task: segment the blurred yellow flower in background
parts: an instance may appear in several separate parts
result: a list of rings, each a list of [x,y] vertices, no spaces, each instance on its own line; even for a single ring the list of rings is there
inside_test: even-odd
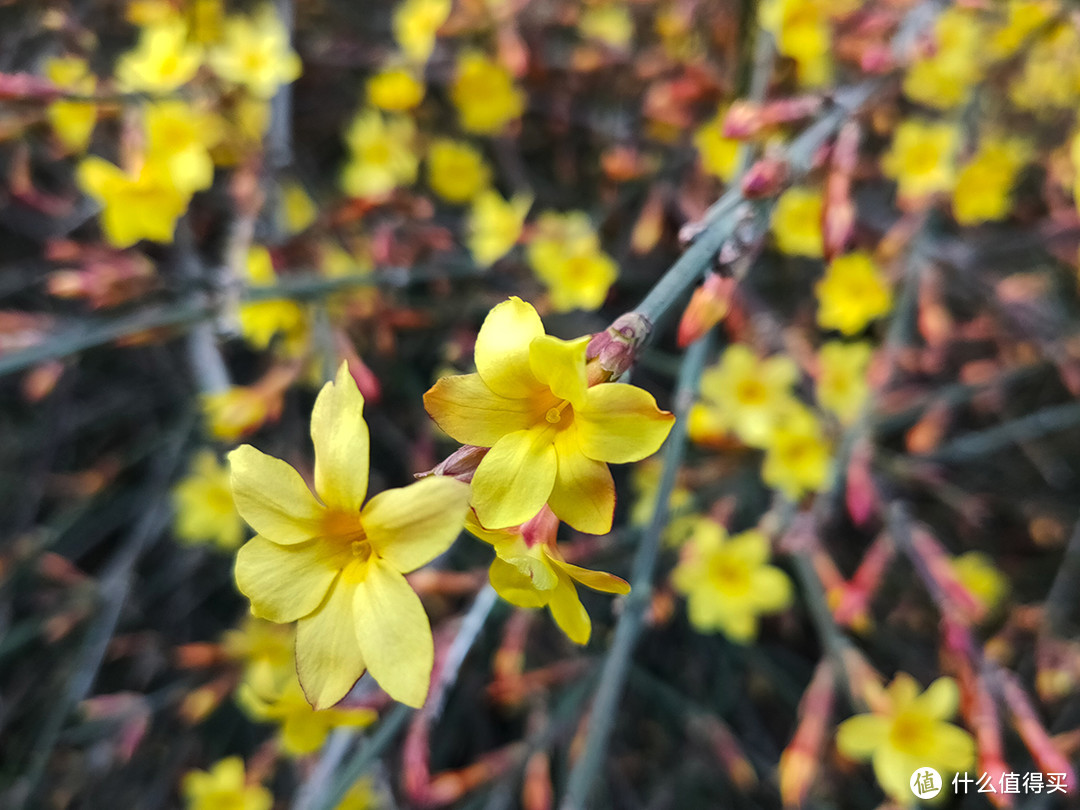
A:
[[[405,0],[398,5],[394,11],[392,24],[395,38],[406,55],[414,62],[422,64],[428,60],[434,47],[437,31],[449,17],[452,5],[451,0]]]
[[[533,202],[533,196],[525,194],[517,194],[510,200],[505,200],[498,191],[488,189],[479,193],[473,200],[466,219],[466,244],[476,263],[482,267],[487,267],[508,253],[517,243],[523,230],[525,220]]]
[[[238,757],[229,757],[219,761],[208,771],[193,770],[186,773],[182,781],[182,792],[188,810],[270,810],[273,804],[272,794],[264,786],[246,783],[243,761]]]
[[[85,152],[97,120],[97,105],[92,102],[61,99],[49,104],[46,112],[49,122],[61,143],[70,152]],[[74,56],[50,58],[45,64],[45,75],[53,83],[69,93],[77,95],[92,95],[96,90],[97,78],[91,73],[85,60]]]
[[[76,172],[76,180],[80,188],[104,207],[100,214],[101,227],[108,242],[116,247],[129,247],[142,239],[165,243],[172,243],[176,222],[186,210],[191,196],[189,191],[177,187],[166,164],[159,160],[146,160],[137,171],[129,173],[97,156],[88,156],[81,161]]]
[[[166,167],[173,185],[181,191],[193,192],[209,188],[214,178],[214,166],[209,150],[220,139],[222,132],[220,121],[214,114],[197,109],[180,100],[166,100],[150,104],[145,108],[144,116],[149,152]]]
[[[273,96],[281,85],[291,83],[299,77],[302,69],[299,57],[290,46],[289,33],[277,15],[272,4],[266,2],[251,15],[232,15],[224,21],[222,40],[210,50],[208,60],[215,73],[224,80],[243,87],[256,97],[267,99]]]
[[[778,490],[791,500],[796,500],[808,491],[819,491],[827,481],[832,459],[829,443],[823,433],[819,419],[813,412],[800,403],[793,401],[777,421],[767,442],[766,453],[762,468],[762,479],[769,486]]]
[[[846,335],[854,335],[861,331],[872,321],[889,313],[892,307],[892,292],[887,280],[880,271],[870,254],[862,251],[855,251],[835,258],[830,262],[823,277],[815,286],[815,293],[818,299],[817,322],[823,329],[835,329]]]
[[[771,229],[778,249],[786,254],[820,259],[824,251],[822,224],[823,204],[821,193],[817,190],[799,187],[793,187],[783,192],[778,199],[771,216]]]
[[[584,7],[578,22],[578,30],[583,37],[597,41],[616,49],[626,49],[632,44],[635,31],[634,20],[628,8],[617,0],[608,0],[608,2],[590,4]]]
[[[384,115],[377,110],[368,108],[357,113],[345,133],[345,140],[350,152],[350,158],[343,170],[341,184],[346,193],[356,197],[378,197],[387,194],[399,186],[412,184],[416,179],[419,161],[415,148],[416,129],[412,120],[402,115]]]
[[[193,79],[202,62],[203,51],[199,45],[190,41],[188,26],[178,14],[160,22],[142,28],[136,48],[121,55],[116,65],[115,76],[122,90],[160,94],[170,93]]]
[[[587,215],[579,210],[562,214],[545,211],[536,221],[535,234],[528,244],[527,255],[531,267],[548,288],[552,304],[559,312],[574,309],[594,310],[601,306],[618,274],[618,269],[613,259],[601,249],[599,239]]]
[[[726,107],[722,106],[713,117],[701,125],[695,132],[693,138],[694,145],[698,152],[703,170],[725,182],[730,181],[736,168],[738,153],[741,143],[737,140],[725,137],[723,133],[723,127],[727,112]]]
[[[448,202],[459,204],[469,202],[491,183],[491,170],[485,161],[482,153],[469,143],[440,138],[435,140],[429,147],[427,159],[429,184],[434,192]]]
[[[909,118],[896,127],[889,150],[882,157],[882,168],[885,175],[897,181],[898,195],[902,201],[918,202],[930,195],[951,190],[955,180],[955,154],[958,144],[959,132],[953,124],[942,122],[932,122]]]
[[[209,543],[223,550],[233,550],[239,547],[245,538],[245,526],[234,505],[229,482],[229,471],[212,450],[204,449],[195,455],[187,476],[174,487],[172,495],[175,513],[174,525],[175,533],[181,540],[192,544]]]
[[[462,128],[469,133],[484,135],[499,135],[510,122],[518,118],[524,110],[525,96],[514,84],[512,76],[504,66],[477,51],[470,51],[462,55],[459,59],[455,76],[450,89],[451,98],[458,112]]]
[[[987,614],[993,612],[1007,595],[1010,589],[1009,581],[995,565],[991,557],[983,552],[977,551],[970,551],[956,557],[952,562],[953,573],[969,593],[980,603]]]
[[[835,414],[842,424],[850,424],[860,412],[869,394],[869,386],[866,373],[872,354],[872,347],[868,342],[846,343],[839,341],[829,341],[822,346],[818,355],[819,366],[815,389],[818,402],[825,409]]]
[[[759,358],[749,346],[737,343],[729,346],[723,353],[719,363],[703,371],[700,388],[703,398],[715,405],[741,440],[750,446],[761,447],[769,440],[777,417],[793,400],[792,388],[798,377],[798,369],[793,360],[785,355],[775,355],[766,359]]]
[[[274,299],[245,303],[240,307],[239,316],[241,331],[246,341],[257,349],[266,350],[276,336],[281,335],[283,349],[289,356],[299,356],[307,345],[309,334],[308,316],[303,306],[290,299]],[[265,246],[253,245],[248,252],[245,269],[246,281],[253,287],[267,287],[276,284],[277,278],[269,251]]]
[[[404,112],[417,106],[423,99],[425,92],[425,86],[422,80],[410,69],[403,67],[386,67],[367,80],[367,100],[375,107],[391,112]]]
[[[1030,158],[1031,148],[1019,139],[1002,139],[990,138],[981,144],[976,154],[960,169],[953,193],[953,214],[958,224],[969,225],[987,221],[1000,220],[1008,214],[1011,206],[1011,193],[1019,172]]]

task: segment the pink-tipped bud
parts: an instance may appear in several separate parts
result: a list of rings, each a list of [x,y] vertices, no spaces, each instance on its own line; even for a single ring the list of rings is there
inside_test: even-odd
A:
[[[677,341],[680,348],[688,346],[708,332],[727,315],[736,284],[735,279],[713,273],[707,276],[703,284],[695,290],[681,318],[677,334]]]
[[[464,445],[445,459],[430,471],[416,474],[417,479],[433,475],[448,476],[466,483],[470,483],[477,468],[489,449],[468,445]]]
[[[638,349],[652,330],[652,325],[648,318],[638,312],[629,312],[619,317],[603,332],[596,334],[589,343],[586,354],[587,360],[596,362],[590,364],[589,384],[593,385],[606,380],[618,378],[633,365]]]
[[[748,199],[757,199],[776,195],[786,186],[788,177],[788,166],[785,160],[774,157],[765,157],[752,165],[742,179],[741,188],[743,195]]]

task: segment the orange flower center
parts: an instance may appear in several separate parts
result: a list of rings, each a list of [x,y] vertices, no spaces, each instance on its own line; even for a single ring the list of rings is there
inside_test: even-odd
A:
[[[574,412],[569,400],[563,400],[559,404],[548,409],[545,414],[545,419],[549,424],[558,426],[559,430],[567,428],[573,422]]]

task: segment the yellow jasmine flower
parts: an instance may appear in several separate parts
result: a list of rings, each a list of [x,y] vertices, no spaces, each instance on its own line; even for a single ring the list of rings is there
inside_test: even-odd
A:
[[[268,2],[251,16],[239,15],[231,16],[225,21],[221,42],[211,49],[208,62],[219,77],[234,84],[243,86],[255,97],[270,99],[281,85],[291,83],[301,75],[301,61],[290,45],[288,31],[277,16],[273,6]]]
[[[282,751],[291,757],[300,757],[316,752],[322,747],[331,731],[337,728],[364,728],[372,724],[379,716],[376,711],[366,708],[330,708],[315,710],[308,702],[294,672],[279,690],[269,691],[261,690],[251,682],[242,683],[237,692],[237,700],[249,716],[258,721],[271,722],[279,726],[278,740]]]
[[[405,54],[414,62],[422,64],[428,60],[434,48],[437,31],[449,17],[451,9],[451,0],[405,0],[395,8],[393,16],[393,30],[395,38]]]
[[[697,402],[692,406],[688,415],[688,423],[687,430],[688,436],[693,442],[704,445],[713,445],[723,442],[729,435],[731,431],[731,421],[726,411],[712,403],[706,402]]]
[[[368,101],[374,106],[386,111],[403,112],[416,107],[423,99],[425,92],[425,84],[410,70],[403,67],[392,67],[384,69],[369,79],[367,83],[367,91]]]
[[[816,258],[820,258],[824,252],[822,225],[823,199],[819,191],[807,188],[793,187],[782,193],[778,199],[771,216],[771,227],[778,249],[786,254]]]
[[[126,173],[118,167],[96,156],[90,156],[81,160],[76,173],[76,181],[81,189],[103,206],[100,218],[105,237],[115,247],[129,247],[142,239],[165,243],[172,242],[176,220],[186,211],[191,192],[177,188],[166,165],[161,161],[147,160],[135,174]]]
[[[128,22],[140,27],[168,21],[177,18],[177,7],[168,0],[129,0],[124,11],[124,17]]]
[[[466,244],[476,263],[482,267],[487,267],[502,257],[514,247],[521,235],[526,217],[533,203],[532,195],[519,194],[507,201],[496,191],[488,189],[481,192],[474,198],[466,219]]]
[[[295,632],[292,626],[284,626],[260,619],[248,614],[238,628],[225,631],[221,643],[226,655],[243,666],[242,680],[261,690],[271,690],[281,688],[287,681],[296,679],[294,659]]]
[[[50,103],[46,112],[49,122],[61,143],[70,152],[85,152],[97,120],[97,107],[94,103],[61,99]],[[49,80],[59,87],[73,94],[90,95],[94,93],[97,82],[96,77],[90,73],[86,61],[76,56],[51,58],[45,63],[45,74]]]
[[[725,137],[722,133],[727,108],[721,107],[714,116],[699,127],[695,132],[693,138],[694,145],[698,152],[703,170],[725,182],[729,182],[735,172],[740,141]]]
[[[459,60],[456,74],[450,89],[451,98],[458,111],[462,128],[467,132],[484,135],[499,135],[509,122],[519,117],[524,109],[525,98],[523,93],[515,87],[510,73],[505,67],[480,53],[474,51],[463,54]]]
[[[882,160],[882,168],[885,175],[897,181],[899,197],[903,200],[917,201],[931,194],[951,190],[955,177],[954,155],[958,142],[958,131],[953,124],[928,122],[908,118],[895,129],[892,143]]]
[[[187,4],[187,17],[190,23],[191,35],[194,40],[200,43],[207,44],[215,43],[221,40],[224,30],[225,10],[223,6],[223,0],[190,0]]]
[[[871,760],[879,784],[888,795],[902,805],[911,802],[910,778],[918,769],[930,766],[944,775],[964,771],[975,762],[975,747],[971,734],[946,721],[954,716],[960,696],[955,681],[947,677],[938,678],[921,695],[917,683],[908,673],[899,673],[886,690],[886,705],[875,713],[857,715],[842,722],[837,728],[836,747],[846,757],[859,761]]]
[[[300,184],[293,180],[285,183],[282,189],[281,212],[281,224],[284,231],[292,236],[305,230],[314,223],[318,215],[318,209],[310,196]]]
[[[282,335],[284,350],[291,356],[297,356],[303,352],[308,340],[308,319],[305,309],[297,302],[287,299],[278,299],[245,303],[240,307],[239,318],[242,334],[247,342],[257,349],[266,350],[276,335]],[[273,286],[277,280],[269,251],[263,246],[254,245],[249,249],[245,268],[248,283],[252,286]]]
[[[485,161],[481,152],[468,143],[444,139],[437,139],[431,145],[428,152],[428,173],[429,183],[433,191],[445,200],[452,203],[467,203],[490,184],[491,171]]]
[[[213,181],[214,167],[209,150],[221,136],[216,116],[195,109],[185,102],[177,100],[166,100],[148,105],[145,111],[145,124],[150,152],[164,164],[175,187],[182,190],[192,192],[209,188]]]
[[[618,274],[617,266],[612,258],[600,248],[599,239],[586,214],[580,210],[563,214],[545,212],[536,221],[536,232],[527,249],[529,263],[537,275],[548,286],[552,305],[559,311],[577,309],[593,310],[601,306]]]
[[[778,416],[793,400],[792,387],[798,379],[798,370],[793,360],[785,355],[775,355],[763,360],[746,344],[732,344],[724,352],[719,363],[703,372],[700,385],[702,396],[716,406],[742,441],[751,446],[761,447],[769,440]]]
[[[369,433],[362,415],[364,401],[344,362],[334,382],[326,384],[318,395],[312,414],[311,433],[315,451],[314,494],[294,468],[245,444],[230,453],[233,492],[238,511],[258,534],[238,551],[235,576],[239,590],[251,600],[254,615],[279,623],[297,622],[296,663],[300,682],[311,705],[320,710],[340,701],[366,669],[393,699],[418,708],[426,699],[433,662],[433,643],[428,619],[420,600],[403,576],[443,553],[460,533],[468,506],[469,486],[452,478],[432,476],[403,488],[387,490],[364,503],[368,482]]]
[[[209,431],[214,438],[231,443],[261,427],[274,410],[266,394],[257,388],[246,386],[233,386],[225,391],[203,395],[202,404]]]
[[[525,608],[547,607],[556,623],[572,642],[582,645],[587,644],[591,635],[591,620],[577,594],[575,583],[606,593],[627,594],[631,588],[626,581],[612,574],[583,568],[566,562],[555,543],[559,520],[549,508],[545,507],[525,525],[509,529],[489,530],[481,526],[470,511],[466,518],[466,529],[476,537],[492,545],[497,555],[489,568],[489,579],[496,592],[509,603]]]
[[[953,193],[953,211],[956,221],[964,226],[981,222],[1000,220],[1008,214],[1011,204],[1011,192],[1018,173],[1029,159],[1030,151],[1026,144],[1018,140],[987,139],[968,163],[960,170]]]
[[[816,322],[824,329],[835,329],[846,335],[853,335],[861,331],[872,321],[889,313],[892,307],[892,291],[887,281],[870,255],[862,251],[855,251],[835,258],[828,264],[824,277],[814,286],[819,305]]]
[[[1021,109],[1030,111],[1043,118],[1055,115],[1058,111],[1074,108],[1080,95],[1080,33],[1071,22],[1062,22],[1036,37],[1025,50],[1022,67],[1010,84],[1008,96],[1010,101]]]
[[[813,87],[821,86],[830,80],[832,69],[830,56],[832,45],[830,14],[843,14],[844,8],[833,8],[833,4],[819,0],[767,0],[761,5],[760,24],[774,35],[778,51],[795,62],[798,81],[802,86]]]
[[[425,406],[438,426],[459,442],[491,449],[480,462],[472,481],[472,505],[481,524],[490,529],[518,526],[534,517],[547,502],[558,517],[580,531],[601,534],[610,531],[615,503],[614,485],[606,463],[626,463],[648,457],[660,447],[672,427],[674,415],[658,409],[650,393],[628,384],[603,383],[587,387],[585,355],[590,336],[567,342],[547,335],[534,307],[514,296],[490,311],[477,337],[475,355],[477,373],[442,378],[424,395]]]
[[[380,801],[370,777],[366,777],[357,781],[346,793],[334,810],[374,810],[380,806]]]
[[[634,21],[628,9],[617,1],[586,6],[582,12],[578,22],[578,30],[583,37],[598,41],[612,48],[621,50],[629,47],[632,43],[635,31]]]
[[[1009,0],[1006,4],[1006,19],[1005,24],[995,29],[989,41],[988,49],[990,54],[997,59],[1003,59],[1013,55],[1037,29],[1046,23],[1057,10],[1057,3],[1052,0]]]
[[[762,479],[769,486],[778,490],[791,500],[796,500],[806,491],[819,491],[827,481],[831,459],[829,444],[823,434],[819,420],[810,410],[795,401],[777,422],[770,436],[762,469]]]
[[[953,573],[970,594],[981,603],[988,614],[998,607],[1009,591],[1009,583],[1005,576],[998,570],[993,561],[987,554],[977,551],[970,551],[955,558],[952,562]]]
[[[164,21],[150,25],[142,29],[136,48],[122,55],[117,62],[115,74],[121,89],[127,91],[167,94],[187,83],[195,76],[202,62],[202,50],[200,46],[190,41],[187,24],[178,15]]]
[[[273,803],[273,796],[264,786],[246,784],[243,760],[238,757],[229,757],[218,762],[208,771],[193,770],[186,773],[182,780],[182,790],[187,810],[221,810],[226,807],[232,810],[270,810]]]
[[[816,382],[816,393],[818,401],[823,408],[834,413],[843,425],[851,423],[860,412],[869,393],[869,388],[866,373],[872,354],[872,347],[867,342],[847,343],[840,341],[829,341],[822,346],[818,356],[819,372]]]
[[[755,528],[729,538],[723,526],[710,519],[702,518],[695,522],[694,531],[684,546],[682,558],[672,574],[672,583],[676,590],[687,597],[689,618],[692,625],[701,632],[721,632],[735,643],[748,644],[757,637],[759,615],[782,611],[791,604],[793,593],[791,582],[783,570],[768,564],[770,553],[768,538]]]
[[[939,109],[951,109],[961,104],[969,97],[971,88],[982,78],[983,72],[980,56],[981,49],[985,47],[985,33],[971,9],[947,8],[937,18],[934,28],[935,51],[930,55],[919,58],[911,66],[905,76],[903,88],[906,95],[916,102]]]
[[[239,547],[245,538],[245,526],[235,508],[229,484],[229,472],[226,466],[220,463],[212,450],[204,449],[195,456],[189,474],[175,486],[172,493],[175,512],[175,533],[182,540],[191,544],[210,543],[224,550],[233,550]]]
[[[403,116],[384,116],[377,110],[367,109],[357,113],[346,132],[345,139],[351,153],[351,157],[342,174],[342,188],[348,194],[358,197],[375,197],[385,195],[400,185],[408,185],[415,181],[419,163],[414,146],[416,128],[411,119]]]

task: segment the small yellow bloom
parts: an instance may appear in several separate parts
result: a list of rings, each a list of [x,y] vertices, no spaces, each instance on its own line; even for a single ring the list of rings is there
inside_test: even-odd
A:
[[[1063,21],[1036,36],[1024,51],[1022,67],[1009,86],[1008,99],[1019,108],[1033,112],[1037,117],[1046,118],[1057,115],[1060,111],[1074,109],[1080,97],[1080,33],[1071,22]]]
[[[242,665],[242,681],[253,685],[263,691],[282,688],[286,682],[296,678],[294,658],[295,632],[293,626],[284,626],[260,619],[248,614],[238,628],[229,630],[223,634],[221,643],[226,655],[232,660]]]
[[[266,350],[277,335],[282,335],[284,352],[291,356],[300,356],[307,344],[309,331],[308,318],[305,309],[295,301],[283,299],[245,303],[240,307],[239,316],[241,331],[247,342],[257,349]],[[269,252],[263,245],[249,248],[246,266],[247,282],[254,287],[275,285],[277,279]]]
[[[176,16],[162,22],[150,25],[142,29],[136,48],[122,55],[117,62],[115,74],[121,90],[162,94],[170,93],[190,81],[198,71],[202,60],[202,50],[200,46],[190,41],[188,27],[182,18]]]
[[[558,626],[575,644],[587,644],[591,635],[591,620],[577,594],[575,583],[606,593],[625,594],[630,590],[629,584],[620,578],[605,572],[586,569],[566,562],[554,541],[559,522],[551,510],[546,507],[524,526],[499,530],[484,529],[471,513],[466,518],[466,529],[476,537],[492,545],[497,555],[490,567],[489,576],[493,589],[508,602],[522,608],[547,607]]]
[[[366,109],[356,114],[344,136],[352,156],[342,173],[342,188],[348,194],[358,197],[378,197],[388,193],[400,185],[408,185],[415,181],[419,162],[415,149],[415,126],[411,119],[403,116],[385,116],[375,109]]]
[[[165,243],[172,242],[177,219],[186,211],[191,192],[177,188],[166,165],[162,161],[148,160],[134,176],[95,155],[82,160],[77,169],[76,178],[79,187],[104,207],[100,215],[102,229],[107,240],[116,247],[129,247],[142,239]]]
[[[628,8],[616,0],[600,4],[588,5],[583,9],[578,24],[578,29],[583,37],[598,41],[612,48],[620,50],[626,49],[632,44],[635,31],[634,21]]]
[[[301,74],[301,61],[289,43],[288,31],[277,16],[272,4],[266,3],[251,16],[237,15],[226,18],[221,42],[212,48],[209,54],[209,63],[216,74],[224,80],[244,87],[254,96],[265,99],[271,98],[280,86],[295,81]]]
[[[790,580],[782,570],[769,564],[769,540],[758,530],[748,530],[730,538],[722,526],[709,518],[700,518],[696,522],[691,536],[684,546],[682,559],[672,574],[672,583],[676,590],[687,597],[689,618],[692,625],[701,632],[721,632],[731,640],[741,644],[751,643],[757,636],[759,615],[782,611],[791,604],[793,591]]]
[[[173,490],[173,500],[175,512],[175,532],[179,539],[191,544],[209,543],[223,550],[233,550],[239,547],[245,538],[245,526],[235,508],[229,486],[229,472],[226,466],[219,462],[215,453],[209,449],[200,451],[195,457],[189,473]]]
[[[702,397],[717,408],[740,439],[750,446],[760,447],[768,442],[779,414],[785,410],[793,400],[792,388],[798,377],[798,370],[791,358],[778,354],[762,360],[746,344],[732,344],[724,352],[718,364],[704,371],[701,380]]]
[[[762,470],[762,479],[769,486],[778,490],[791,500],[796,500],[808,491],[819,491],[827,482],[831,461],[830,448],[816,416],[804,406],[795,401],[778,420],[769,439]]]
[[[375,810],[381,806],[381,802],[370,777],[366,777],[357,781],[346,793],[334,810]]]
[[[449,17],[451,9],[451,0],[405,0],[395,8],[393,16],[393,28],[395,39],[409,59],[418,64],[423,64],[428,60],[434,48],[437,31]]]
[[[714,117],[702,124],[695,132],[693,140],[701,161],[702,168],[708,173],[725,182],[729,182],[735,171],[740,142],[722,135],[724,121],[726,116],[726,108],[721,107]]]
[[[428,154],[428,173],[429,183],[433,191],[445,200],[452,203],[465,203],[470,201],[489,185],[491,178],[491,171],[481,152],[468,143],[444,139],[437,139],[431,144]]]
[[[974,157],[960,170],[953,193],[953,211],[956,221],[963,226],[1005,218],[1010,209],[1012,189],[1019,171],[1029,159],[1031,149],[1020,140],[989,139],[982,144]]]
[[[451,98],[458,111],[462,128],[467,132],[483,135],[499,135],[511,121],[517,119],[524,111],[525,95],[514,85],[512,77],[505,67],[478,52],[467,52],[460,57],[455,77],[451,86]]]
[[[208,771],[193,770],[186,773],[182,781],[182,790],[187,810],[222,810],[226,808],[233,810],[270,810],[273,803],[273,796],[264,786],[246,784],[243,760],[238,757],[229,757],[218,762]]]
[[[395,112],[404,112],[417,106],[423,99],[425,92],[425,85],[411,70],[401,67],[391,67],[383,70],[369,79],[367,83],[368,101],[374,106],[386,111]]]
[[[423,704],[428,691],[434,651],[429,621],[420,600],[403,576],[444,552],[460,533],[468,506],[469,486],[454,479],[434,475],[403,488],[384,491],[367,502],[369,439],[362,413],[364,401],[344,362],[334,382],[325,385],[316,399],[310,424],[315,453],[314,494],[294,468],[245,444],[230,453],[233,492],[238,511],[258,534],[238,551],[235,576],[239,590],[251,600],[253,614],[281,624],[297,621],[296,661],[298,677],[310,704],[320,710],[341,700],[366,669],[391,697],[416,708]]]
[[[552,305],[559,311],[577,309],[593,310],[601,306],[618,274],[618,269],[613,259],[601,249],[599,239],[586,214],[580,211],[564,213],[546,212],[539,217],[536,223],[536,233],[529,244],[527,252],[529,263],[537,275],[548,287]]]
[[[954,154],[958,143],[958,132],[954,125],[947,123],[937,123],[910,119],[902,122],[896,129],[891,146],[882,159],[882,168],[886,176],[896,180],[898,185],[898,194],[902,201],[917,201],[935,193],[949,191],[955,180]]]
[[[840,341],[829,341],[822,346],[818,357],[820,366],[816,386],[817,399],[821,406],[836,415],[842,424],[850,424],[860,412],[869,393],[869,388],[866,373],[872,354],[872,347],[867,342],[847,343]]]
[[[250,681],[242,682],[237,692],[237,700],[250,717],[258,721],[271,722],[279,726],[279,739],[281,750],[290,757],[301,757],[316,752],[322,747],[331,731],[337,728],[366,728],[378,718],[377,712],[367,708],[329,708],[316,711],[308,702],[294,672],[279,690],[261,690]]]
[[[761,5],[760,16],[761,25],[774,35],[778,51],[795,62],[797,78],[800,84],[807,87],[819,87],[830,81],[832,71],[831,53],[832,43],[830,16],[846,13],[843,5],[815,0],[767,0]]]
[[[534,307],[514,296],[490,311],[477,337],[475,355],[477,373],[442,378],[424,396],[425,407],[440,428],[459,442],[491,449],[479,464],[472,481],[472,505],[481,524],[490,529],[518,526],[534,517],[546,503],[559,518],[581,531],[600,534],[610,531],[615,503],[614,485],[607,464],[637,461],[656,452],[669,433],[675,416],[659,409],[650,393],[629,384],[605,383],[587,387],[585,355],[590,336],[567,342],[547,335]]]
[[[823,329],[835,329],[846,335],[853,335],[863,330],[870,322],[887,314],[892,309],[892,294],[891,289],[870,255],[862,251],[856,251],[835,258],[830,262],[823,277],[816,285],[815,292],[819,303],[817,322]]]
[[[62,100],[51,102],[47,109],[47,116],[54,131],[65,148],[70,152],[80,153],[85,151],[97,120],[97,106],[91,102]],[[45,65],[45,74],[54,84],[73,94],[90,95],[94,93],[97,82],[96,77],[90,73],[86,61],[77,57],[59,57],[48,60]]]
[[[209,150],[219,139],[221,131],[217,118],[211,114],[192,108],[188,103],[177,100],[166,100],[148,105],[145,111],[145,124],[149,149],[152,155],[164,164],[176,189],[191,192],[206,189],[213,183],[214,167]]]
[[[261,427],[271,414],[272,410],[271,403],[263,392],[255,388],[246,386],[234,386],[225,391],[204,395],[202,399],[203,408],[210,434],[215,438],[230,444]]]
[[[1009,592],[1009,582],[994,564],[993,560],[986,554],[978,551],[970,551],[955,558],[952,562],[953,572],[960,582],[983,607],[987,613],[994,611]]]
[[[816,258],[820,258],[824,253],[822,224],[823,200],[819,191],[805,188],[794,187],[782,193],[777,201],[771,217],[771,227],[778,249],[786,254]]]
[[[1006,7],[1007,16],[1004,24],[994,30],[989,42],[989,54],[998,59],[1008,58],[1018,51],[1028,38],[1040,27],[1049,21],[1059,6],[1054,0],[1007,0]]]
[[[961,8],[947,8],[937,18],[934,28],[935,51],[931,54],[916,60],[908,70],[903,84],[905,94],[916,102],[942,110],[955,108],[966,101],[973,86],[982,78],[983,70],[980,58],[981,49],[985,47],[985,33],[973,10]]]
[[[488,267],[511,250],[520,238],[526,218],[533,202],[532,195],[518,194],[508,201],[503,199],[499,192],[490,189],[481,192],[474,198],[466,219],[466,243],[474,259],[479,266]]]
[[[859,761],[871,760],[879,784],[888,795],[901,804],[908,804],[911,800],[910,778],[919,768],[931,767],[944,774],[960,772],[972,766],[975,760],[975,745],[969,733],[947,722],[956,713],[959,697],[957,685],[952,678],[940,677],[920,694],[917,682],[908,673],[899,673],[886,691],[887,707],[874,713],[857,715],[842,722],[837,729],[836,746],[844,756]]]
[[[281,224],[285,233],[292,235],[302,232],[314,223],[318,215],[318,210],[314,202],[302,185],[295,181],[289,181],[282,187],[281,214]]]

